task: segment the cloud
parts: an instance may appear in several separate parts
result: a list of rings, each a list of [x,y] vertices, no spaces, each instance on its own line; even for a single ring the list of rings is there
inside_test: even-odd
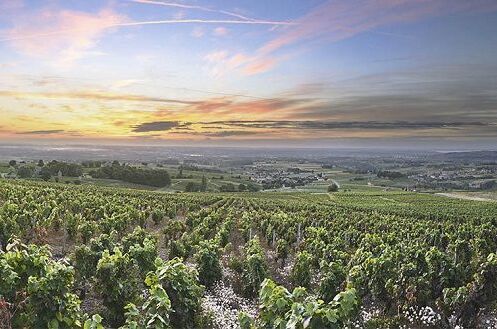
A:
[[[358,0],[340,1],[328,0],[313,9],[305,15],[293,21],[295,24],[281,28],[279,35],[263,45],[252,55],[246,56],[248,60],[243,63],[244,67],[241,72],[249,75],[263,73],[273,68],[280,62],[287,60],[290,56],[274,56],[274,53],[288,47],[307,42],[322,43],[335,42],[349,38],[362,33],[371,33],[396,37],[404,37],[394,33],[380,32],[375,29],[382,27],[408,23],[434,16],[445,15],[459,12],[492,11],[497,10],[497,2],[493,0],[460,1],[444,0],[383,0],[379,1],[369,0]]]
[[[235,97],[223,97],[221,98],[210,98],[183,108],[181,112],[185,115],[196,115],[200,117],[208,115],[213,116],[219,116],[235,118],[250,116],[254,117],[267,116],[278,117],[288,115],[293,112],[303,110],[312,104],[314,100],[284,98],[276,98],[259,99],[244,101],[237,100]],[[160,110],[159,115],[170,115],[169,110],[164,112]]]
[[[44,10],[17,15],[12,28],[1,31],[4,36],[0,41],[8,42],[18,51],[29,56],[37,57],[57,54],[57,63],[64,66],[69,65],[86,55],[95,55],[90,50],[95,47],[101,37],[107,32],[110,27],[126,22],[127,18],[109,9],[104,9],[95,14],[86,12],[67,10]]]
[[[229,34],[229,30],[227,28],[223,27],[216,27],[213,31],[213,35],[216,36],[225,36]]]
[[[121,94],[96,91],[93,92],[89,91],[63,92],[58,93],[52,92],[26,92],[18,91],[0,90],[0,97],[27,99],[79,99],[88,100],[111,101],[147,102],[168,103],[189,105],[200,104],[196,101],[180,100],[146,96],[141,95]]]
[[[164,131],[170,130],[172,129],[181,126],[180,122],[176,121],[158,121],[154,122],[150,122],[142,123],[131,127],[134,129],[131,131],[136,132],[143,132]]]
[[[268,57],[264,57],[251,62],[244,67],[242,71],[247,75],[253,75],[266,72],[273,68],[277,64],[277,60],[274,58]]]
[[[284,120],[282,121],[225,121],[203,122],[202,125],[222,125],[224,126],[263,129],[287,129],[324,130],[347,129],[361,129],[384,130],[422,129],[436,129],[440,128],[444,129],[472,127],[497,127],[497,123],[475,122],[418,122],[398,121],[388,122],[366,121],[336,122],[310,121],[298,121]]]
[[[147,21],[133,21],[127,17],[117,13],[111,9],[103,9],[96,13],[68,10],[45,9],[28,13],[19,13],[12,16],[12,27],[0,31],[0,42],[7,42],[18,51],[26,55],[34,57],[46,57],[57,54],[57,65],[64,66],[69,66],[83,57],[103,54],[99,52],[91,51],[103,36],[114,28],[153,25],[186,24],[201,24],[268,25],[277,26],[290,25],[294,23],[283,21],[261,20],[253,19],[226,11],[217,11],[202,7],[142,0],[133,2],[150,3],[195,9],[199,9],[227,14],[239,19],[171,19]],[[217,35],[224,35],[228,30],[220,26],[214,30]],[[199,37],[202,32],[194,30],[193,36]]]
[[[245,16],[231,11],[223,10],[218,10],[203,6],[194,5],[190,5],[182,3],[171,2],[163,1],[139,0],[129,0],[135,3],[155,5],[185,9],[190,9],[197,10],[214,13],[221,14],[236,18],[249,21],[256,21],[256,19]]]
[[[204,36],[205,32],[203,28],[196,26],[198,27],[194,27],[194,28],[190,34],[193,37],[198,38],[202,38],[200,37]]]
[[[259,132],[243,130],[222,130],[224,131],[212,132],[205,132],[200,134],[211,137],[226,137],[239,136],[243,136],[254,135],[259,134]]]
[[[297,24],[281,34],[281,35],[265,44],[259,51],[263,54],[269,54],[285,46],[306,40],[318,38],[328,41],[338,41],[365,32],[372,31],[379,27],[411,22],[433,16],[444,15],[457,12],[466,12],[486,10],[497,10],[497,3],[492,0],[458,1],[446,0],[384,0],[380,1],[364,0],[337,1],[327,0],[326,2],[310,11],[309,13],[297,20]]]
[[[31,135],[46,135],[63,133],[65,131],[63,130],[37,130],[35,131],[31,131],[19,132],[16,134]]]
[[[126,88],[130,86],[138,84],[142,84],[146,82],[146,80],[134,79],[124,79],[122,80],[118,80],[113,83],[111,87],[111,89],[121,89]]]
[[[258,135],[261,133],[256,131],[242,130],[222,130],[218,131],[189,131],[185,132],[181,131],[174,131],[169,134],[171,134],[193,136],[216,137],[221,138],[228,137],[243,136]]]

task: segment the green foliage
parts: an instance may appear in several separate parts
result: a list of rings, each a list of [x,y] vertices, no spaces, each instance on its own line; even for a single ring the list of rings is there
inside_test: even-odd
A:
[[[173,328],[194,328],[195,316],[199,311],[201,300],[203,293],[203,287],[199,284],[197,270],[187,267],[178,257],[166,262],[162,262],[159,258],[157,261],[157,270],[148,274],[145,281],[148,286],[153,287],[159,286],[163,289],[169,298],[171,303],[172,312],[170,316],[170,323]]]
[[[236,192],[237,190],[236,186],[232,183],[228,183],[226,184],[222,184],[219,189],[221,193],[222,192]]]
[[[143,307],[150,294],[143,290],[143,279],[148,271],[156,273],[157,237],[136,226],[145,227],[150,216],[158,222],[153,231],[161,230],[169,257],[182,256],[190,262],[194,252],[198,263],[217,263],[210,247],[200,253],[200,248],[206,240],[222,249],[235,272],[233,284],[236,290],[255,298],[264,278],[269,276],[266,253],[272,257],[272,251],[262,250],[275,236],[279,239],[274,247],[279,259],[300,251],[293,275],[287,278],[306,286],[311,272],[320,286],[312,287],[313,296],[306,293],[304,300],[309,297],[312,305],[320,299],[324,301],[318,309],[330,304],[337,293],[349,285],[355,287],[358,295],[380,307],[380,313],[368,326],[398,327],[405,324],[404,310],[429,305],[447,322],[449,318],[466,328],[475,327],[475,321],[483,309],[491,310],[495,304],[495,279],[497,275],[494,252],[497,248],[497,212],[494,203],[454,200],[426,194],[389,191],[336,193],[331,200],[328,195],[297,193],[275,193],[230,195],[210,193],[200,194],[169,194],[96,187],[44,183],[40,181],[0,180],[0,249],[7,255],[14,249],[7,250],[7,241],[15,235],[24,241],[57,243],[57,253],[52,257],[44,248],[27,246],[27,256],[0,259],[0,308],[14,314],[17,320],[35,328],[33,319],[27,319],[35,310],[52,314],[59,326],[66,326],[56,315],[59,309],[70,318],[75,304],[69,294],[77,292],[81,299],[100,299],[124,287],[136,287],[135,298],[142,292],[144,301],[137,297],[133,302],[140,318],[147,314]],[[105,251],[119,247],[125,260],[112,260],[112,266],[120,275],[98,274],[97,266]],[[169,321],[171,326],[182,319],[188,322],[179,325],[200,328],[198,310],[185,314],[170,310]],[[174,290],[167,290],[173,280],[166,279],[160,284],[168,296],[173,310],[185,310]],[[72,250],[71,259],[76,283],[65,290],[70,278],[70,268],[64,258],[67,247]],[[218,267],[203,266],[199,268],[201,282],[208,284],[209,271]],[[258,233],[263,240],[254,239],[240,249],[240,243]],[[95,310],[104,315],[106,325],[116,321],[115,316]],[[201,287],[197,279],[194,284],[182,282],[178,285]],[[63,299],[48,300],[46,291]],[[174,220],[160,220],[159,211],[163,213]],[[247,325],[260,325],[257,319]],[[313,256],[311,262],[301,255]],[[33,297],[29,303],[28,286]],[[51,319],[50,324],[55,327],[55,320]],[[50,317],[39,316],[44,321]]]
[[[333,182],[328,186],[327,191],[330,192],[337,192],[339,189],[339,187],[337,183]]]
[[[339,291],[342,284],[346,279],[346,270],[343,266],[336,262],[332,262],[328,263],[326,261],[322,261],[320,270],[322,278],[321,277],[319,288],[319,297],[326,302],[330,302]]]
[[[79,298],[71,292],[74,281],[74,270],[62,261],[58,262],[51,259],[49,251],[45,248],[34,245],[27,246],[15,241],[6,247],[6,251],[0,253],[0,301],[9,306],[1,312],[11,313],[7,318],[10,323],[4,323],[7,327],[11,326],[19,328],[29,327],[34,328],[72,328],[80,326],[81,313],[79,308],[80,302]]]
[[[262,282],[268,275],[268,266],[266,261],[264,252],[257,237],[253,239],[247,242],[245,248],[245,253],[243,263],[242,281],[243,281],[245,295],[250,296],[256,296]]]
[[[242,312],[239,313],[238,318],[238,319],[241,329],[256,329],[255,321],[246,313],[242,311]]]
[[[169,242],[169,250],[168,254],[169,258],[182,258],[188,256],[188,252],[186,247],[182,240],[174,240]]]
[[[276,245],[277,258],[283,260],[284,263],[287,258],[289,254],[290,248],[290,247],[288,243],[285,239],[278,239]]]
[[[491,253],[484,262],[479,265],[479,270],[473,276],[472,280],[464,286],[456,288],[447,288],[443,290],[444,298],[444,303],[452,309],[456,309],[457,324],[466,327],[474,327],[475,323],[476,315],[479,309],[479,305],[491,305],[497,301],[497,282],[495,279],[497,275],[497,254]]]
[[[27,166],[23,166],[19,168],[18,169],[17,173],[20,178],[31,178],[33,175],[33,169]]]
[[[84,322],[83,329],[104,329],[104,327],[102,323],[102,318],[99,314],[95,314],[90,318],[89,318]]]
[[[139,300],[140,283],[140,279],[139,269],[134,259],[127,254],[123,254],[121,250],[116,247],[112,254],[107,250],[104,251],[101,258],[98,262],[96,274],[98,292],[102,295],[104,304],[110,312],[110,320],[113,325],[121,325],[124,321],[124,307],[129,303],[135,303]]]
[[[186,226],[184,222],[179,220],[172,220],[167,222],[166,222],[162,230],[162,232],[166,241],[179,239],[179,238],[186,229]]]
[[[129,254],[130,257],[135,260],[140,269],[141,273],[144,275],[150,271],[155,270],[155,260],[158,256],[157,251],[157,239],[140,227],[136,227],[133,232],[123,237],[122,241],[123,251]]]
[[[158,284],[154,283],[149,290],[149,296],[139,310],[133,303],[126,305],[126,312],[125,314],[126,320],[125,324],[120,329],[136,329],[143,328],[164,329],[171,328],[170,323],[170,314],[172,310],[170,299],[164,289]]]
[[[211,240],[206,241],[202,241],[198,247],[198,251],[195,255],[195,259],[197,263],[197,268],[199,273],[199,277],[200,283],[208,287],[212,286],[212,285],[222,277],[222,270],[220,262],[220,252],[219,248],[216,243]]]
[[[358,302],[355,289],[351,288],[340,293],[330,302],[326,303],[312,295],[308,294],[305,288],[298,287],[294,289],[292,293],[282,286],[277,285],[275,282],[267,278],[262,284],[259,296],[260,306],[259,304],[260,313],[257,322],[250,321],[245,314],[240,316],[242,328],[251,328],[256,327],[256,323],[262,328],[331,328],[343,328],[355,314],[357,308]]]
[[[49,181],[51,179],[52,175],[50,169],[47,167],[43,167],[42,169],[41,167],[40,174],[41,178],[45,181]]]
[[[91,237],[95,235],[95,234],[98,230],[98,225],[94,222],[86,221],[84,221],[78,225],[77,231],[80,233],[81,237],[82,243],[85,244],[91,239]]]
[[[154,209],[151,214],[152,219],[155,225],[157,225],[162,222],[165,216],[165,212],[160,209]]]
[[[53,160],[45,166],[49,169],[51,175],[53,176],[57,176],[60,171],[63,176],[74,177],[78,177],[82,175],[83,174],[82,167],[81,165],[73,163],[69,163],[61,162]]]
[[[78,230],[78,226],[82,219],[80,214],[72,214],[70,213],[65,216],[65,219],[64,224],[68,235],[70,240],[74,240],[77,234]]]
[[[308,288],[310,286],[312,277],[312,265],[313,259],[310,253],[303,251],[298,253],[291,273],[292,281],[295,285],[304,287]]]
[[[134,244],[129,248],[128,253],[131,258],[135,260],[140,270],[143,275],[150,271],[152,271],[156,268],[154,262],[158,255],[157,250],[156,240],[154,239],[145,238],[141,244]]]
[[[171,185],[171,180],[168,172],[162,169],[147,169],[128,166],[124,165],[114,164],[111,166],[102,167],[92,173],[92,176],[96,178],[103,178],[121,180],[127,182],[158,187],[163,187]]]

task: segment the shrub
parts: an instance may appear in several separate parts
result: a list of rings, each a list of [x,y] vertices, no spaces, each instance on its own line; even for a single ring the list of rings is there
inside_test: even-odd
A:
[[[347,327],[347,323],[355,314],[357,307],[358,301],[354,288],[348,289],[338,294],[330,303],[326,303],[312,295],[308,294],[305,288],[297,287],[291,293],[285,288],[276,284],[271,279],[266,279],[262,284],[259,296],[259,309],[260,311],[257,323],[259,323],[261,328],[322,328],[335,329]],[[242,328],[255,328],[255,322],[245,315],[240,316]]]
[[[172,328],[194,328],[195,315],[199,313],[200,305],[203,292],[203,287],[199,284],[197,271],[186,266],[179,257],[166,262],[157,259],[156,264],[157,270],[148,274],[145,281],[148,286],[153,287],[159,284],[170,298],[172,311],[170,319]]]
[[[138,301],[140,288],[139,271],[135,261],[127,254],[123,254],[121,250],[115,247],[112,254],[107,249],[103,252],[102,257],[98,262],[96,274],[97,282],[97,288],[103,298],[103,302],[110,312],[110,320],[112,325],[121,325],[124,321],[124,307],[129,303],[135,303]]]
[[[48,249],[34,245],[25,246],[16,241],[7,246],[7,252],[0,252],[0,305],[0,313],[9,314],[1,318],[8,323],[1,323],[7,327],[20,328],[72,328],[80,326],[81,313],[79,308],[80,302],[79,298],[71,292],[74,281],[74,270],[63,261],[55,261],[51,259],[51,255]]]
[[[245,249],[245,257],[243,263],[243,267],[242,278],[244,287],[244,291],[245,295],[252,297],[256,295],[259,290],[261,284],[268,274],[268,268],[264,252],[262,248],[258,239],[255,238],[247,242]]]
[[[202,284],[209,287],[217,281],[222,278],[222,270],[220,262],[219,251],[220,253],[219,247],[211,240],[201,242],[195,255],[195,259],[197,263],[197,266],[199,274],[199,279]]]
[[[312,275],[312,262],[313,260],[311,255],[306,251],[302,251],[297,254],[296,260],[294,265],[292,269],[291,277],[292,281],[295,285],[305,287],[309,287],[311,283]]]
[[[339,189],[339,187],[337,183],[333,182],[328,186],[328,192],[337,192]]]

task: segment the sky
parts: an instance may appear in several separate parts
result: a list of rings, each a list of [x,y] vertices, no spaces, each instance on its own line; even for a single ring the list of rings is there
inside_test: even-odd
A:
[[[0,142],[121,143],[176,145],[318,146],[322,147],[390,144],[427,146],[439,145],[470,145],[475,148],[497,148],[497,0],[221,0],[188,0],[172,2],[159,0],[0,0]]]

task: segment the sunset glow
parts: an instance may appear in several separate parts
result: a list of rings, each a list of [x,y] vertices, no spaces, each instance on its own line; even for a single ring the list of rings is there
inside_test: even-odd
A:
[[[142,143],[274,143],[320,143],[331,146],[335,140],[425,138],[488,143],[497,137],[497,2],[493,0],[458,1],[444,0],[327,1],[323,0],[295,1],[152,1],[146,0],[84,1],[1,0],[0,8],[0,139],[17,141],[120,141]]]

